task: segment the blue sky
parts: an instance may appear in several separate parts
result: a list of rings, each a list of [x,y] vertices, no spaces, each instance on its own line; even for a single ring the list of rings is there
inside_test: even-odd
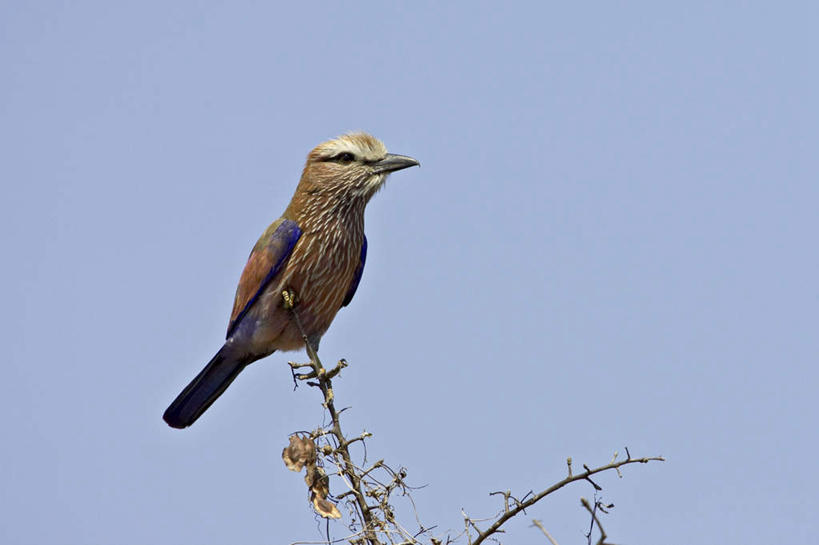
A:
[[[370,430],[369,457],[407,467],[422,521],[458,532],[461,508],[477,517],[492,515],[499,503],[488,492],[538,490],[565,476],[565,457],[597,466],[628,445],[633,455],[665,455],[668,462],[601,478],[604,499],[617,505],[605,522],[611,541],[633,543],[804,543],[817,534],[816,403],[819,357],[817,128],[819,124],[816,7],[807,3],[584,4],[404,3],[286,6],[257,2],[81,2],[4,3],[0,8],[0,180],[0,235],[4,249],[2,339],[8,353],[0,394],[3,431],[0,541],[11,544],[154,543],[286,543],[323,537],[305,497],[303,481],[279,461],[289,433],[322,423],[316,392],[293,388],[286,362],[303,354],[276,354],[250,367],[192,429],[176,432],[161,422],[162,410],[221,345],[239,273],[258,234],[285,209],[310,148],[345,131],[363,129],[382,139],[391,151],[417,157],[423,167],[395,174],[367,208],[368,267],[353,304],[340,312],[320,348],[326,362],[345,357],[351,364],[336,387],[350,433]],[[593,491],[579,486],[564,490],[509,526],[504,542],[543,543],[530,519],[539,518],[562,545],[581,542],[588,521],[578,502]]]

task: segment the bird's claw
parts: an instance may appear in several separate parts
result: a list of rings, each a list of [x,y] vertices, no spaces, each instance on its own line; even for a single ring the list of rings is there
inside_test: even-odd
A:
[[[282,295],[284,303],[285,310],[290,310],[294,309],[297,303],[297,296],[295,292],[291,289],[287,288],[282,291]]]

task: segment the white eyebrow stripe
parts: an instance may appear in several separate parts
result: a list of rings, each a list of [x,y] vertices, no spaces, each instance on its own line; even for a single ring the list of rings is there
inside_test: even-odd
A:
[[[317,147],[314,153],[323,159],[329,159],[341,153],[348,152],[356,156],[356,158],[366,161],[378,160],[384,157],[387,152],[386,147],[377,139],[369,135],[362,133],[350,133],[326,142]]]

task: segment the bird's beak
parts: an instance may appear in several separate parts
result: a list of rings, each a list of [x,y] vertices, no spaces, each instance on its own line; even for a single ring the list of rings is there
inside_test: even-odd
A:
[[[420,166],[420,163],[416,159],[406,156],[395,154],[388,154],[382,159],[371,164],[376,174],[393,172],[414,166]]]

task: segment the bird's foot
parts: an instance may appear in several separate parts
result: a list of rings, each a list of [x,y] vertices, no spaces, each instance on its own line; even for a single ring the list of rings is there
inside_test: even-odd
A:
[[[297,294],[291,288],[287,288],[282,291],[282,295],[284,303],[285,310],[290,310],[294,309],[297,304]]]
[[[326,378],[331,379],[338,375],[342,369],[348,366],[347,360],[342,358],[338,362],[334,368],[326,372]]]
[[[297,386],[297,382],[301,380],[302,381],[313,379],[318,377],[318,375],[314,365],[312,362],[304,363],[300,363],[289,361],[288,364],[290,367],[294,382],[294,386]],[[297,372],[298,369],[310,368],[310,372]]]

